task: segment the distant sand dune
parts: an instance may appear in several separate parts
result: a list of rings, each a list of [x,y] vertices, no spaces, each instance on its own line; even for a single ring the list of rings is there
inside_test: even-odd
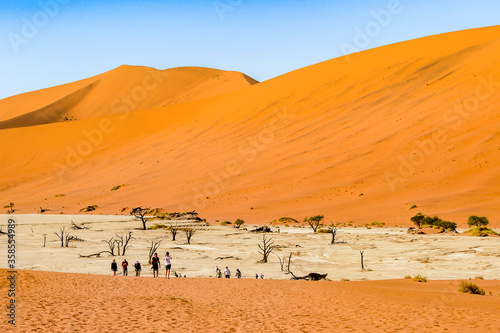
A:
[[[19,213],[33,213],[41,206],[55,212],[74,213],[86,205],[98,204],[97,213],[117,214],[122,207],[144,205],[163,208],[168,211],[196,210],[209,220],[242,218],[251,223],[264,223],[282,216],[291,216],[300,220],[313,214],[324,214],[326,221],[365,223],[381,220],[389,225],[409,225],[411,217],[419,211],[464,225],[469,215],[487,216],[493,226],[499,226],[500,144],[498,109],[500,98],[500,26],[438,35],[381,47],[317,64],[256,84],[241,73],[192,68],[157,71],[141,67],[123,66],[90,80],[96,83],[83,99],[64,113],[79,120],[0,130],[1,152],[0,192],[6,203],[15,202]],[[1,119],[6,120],[6,106],[19,103],[27,106],[23,112],[14,108],[13,115],[17,117],[55,102],[39,91],[0,101]],[[122,96],[140,96],[145,81],[152,85],[151,71],[164,77],[158,78],[161,83],[129,107]],[[47,89],[47,93],[61,98],[91,83],[85,80],[65,87]],[[127,184],[116,192],[109,189],[119,184]],[[58,121],[58,112],[53,110],[52,121]],[[53,197],[61,192],[65,197]]]

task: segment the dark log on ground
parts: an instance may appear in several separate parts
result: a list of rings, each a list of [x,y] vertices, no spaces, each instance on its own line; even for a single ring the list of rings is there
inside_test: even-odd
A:
[[[313,281],[326,280],[326,278],[328,274],[310,273],[308,275],[300,277],[295,276],[292,272],[288,272],[284,274],[290,274],[294,277],[291,278],[291,280],[304,280]]]
[[[215,260],[219,260],[228,259],[234,258],[234,256],[228,256],[224,257],[219,257],[215,258]]]
[[[83,255],[79,254],[80,258],[89,258],[95,256],[97,258],[98,256],[99,258],[102,253],[106,253],[113,254],[109,251],[102,251],[100,252],[88,255]]]

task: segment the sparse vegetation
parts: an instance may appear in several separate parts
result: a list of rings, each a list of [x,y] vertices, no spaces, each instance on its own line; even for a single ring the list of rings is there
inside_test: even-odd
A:
[[[96,210],[99,207],[96,205],[90,205],[92,206],[88,206],[83,208],[78,211],[80,212],[88,212]]]
[[[122,212],[123,212],[128,209],[128,207],[124,207],[119,211]]]
[[[282,217],[277,220],[280,222],[286,224],[293,223],[291,222],[295,223],[297,223],[299,222],[295,219],[290,217]]]
[[[461,281],[458,291],[464,293],[474,294],[481,295],[485,295],[485,291],[475,284],[469,282],[463,281]]]
[[[445,221],[436,216],[432,217],[423,215],[421,212],[409,219],[419,228],[426,227],[426,226],[431,227],[437,227],[443,230],[446,230],[455,231],[457,227],[457,224],[453,222],[447,221]]]
[[[230,221],[225,220],[225,221],[220,222],[220,225],[223,226],[229,225],[232,224]]]
[[[64,194],[59,194],[55,195],[55,197],[62,197],[66,195]]]
[[[468,234],[472,236],[483,237],[492,236],[496,236],[498,235],[496,232],[489,228],[485,226],[477,226],[463,232],[464,234]]]
[[[309,218],[305,217],[303,221],[309,224],[312,229],[313,229],[313,232],[316,232],[319,227],[323,226],[322,221],[324,218],[324,216],[322,215],[317,215]]]
[[[239,228],[245,223],[244,220],[240,219],[237,219],[234,223],[235,227],[238,228]]]
[[[415,275],[412,279],[413,281],[420,282],[425,282],[423,283],[427,282],[427,278],[418,274],[419,275]]]
[[[115,191],[119,189],[124,186],[126,185],[122,184],[120,185],[114,186],[111,190],[111,191]]]
[[[14,203],[10,202],[9,204],[4,206],[4,208],[5,208],[9,209],[7,210],[7,214],[10,214],[15,212],[14,205]]]
[[[476,226],[480,227],[481,226],[485,226],[489,224],[487,217],[481,217],[473,215],[474,216],[469,216],[467,223],[470,226]]]
[[[411,210],[418,207],[418,206],[414,204],[415,205],[413,205],[408,209]]]

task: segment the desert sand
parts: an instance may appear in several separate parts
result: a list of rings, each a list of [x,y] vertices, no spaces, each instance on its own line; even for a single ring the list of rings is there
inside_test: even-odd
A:
[[[262,280],[210,279],[187,278],[170,280],[146,278],[105,276],[29,271],[18,271],[18,327],[20,332],[34,331],[51,332],[85,332],[108,331],[158,332],[162,331],[195,332],[374,332],[499,332],[500,288],[498,281],[477,281],[497,296],[482,296],[461,294],[457,292],[457,281],[430,281],[424,284],[406,280],[400,281],[322,282]],[[5,270],[0,269],[0,293],[6,293]],[[8,331],[9,327],[2,320],[0,329]]]
[[[34,215],[1,216],[2,220],[10,217],[16,220],[17,265],[16,322],[18,331],[73,331],[88,332],[121,330],[151,332],[168,330],[187,332],[201,331],[208,332],[397,332],[498,332],[500,303],[500,237],[483,238],[443,235],[407,235],[404,228],[340,228],[336,240],[344,243],[330,245],[330,234],[313,234],[310,228],[280,226],[280,231],[269,234],[279,246],[271,256],[268,263],[259,263],[258,245],[263,236],[229,226],[200,226],[189,245],[181,232],[173,242],[166,230],[138,230],[141,222],[122,216],[88,215]],[[161,257],[168,250],[172,257],[173,270],[188,277],[164,279],[162,268],[159,279],[153,279],[147,262],[149,241],[153,239],[163,240],[158,251]],[[132,231],[133,238],[125,256],[112,256],[105,254],[98,258],[80,258],[79,254],[88,254],[107,249],[103,240]],[[312,272],[327,273],[331,281],[292,281],[281,271],[278,256],[287,255],[293,251],[291,269],[297,276]],[[128,276],[122,276],[120,268],[117,276],[112,276],[110,264],[113,257],[119,264],[126,257],[131,265],[137,259],[143,264],[142,277],[135,277],[131,268]],[[475,283],[488,292],[485,296],[458,293],[460,279]],[[54,235],[62,226],[85,241],[70,242],[68,247],[61,248],[58,238]],[[215,265],[222,267],[229,266],[233,273],[232,279],[215,279]],[[7,269],[0,269],[0,294],[7,295]],[[425,284],[402,277],[417,274],[430,278]],[[365,270],[361,270],[358,250],[364,250]],[[70,220],[89,229],[70,230]],[[243,279],[233,278],[237,267],[243,272]],[[6,248],[7,236],[1,235],[0,246]],[[1,320],[0,331],[13,328]],[[266,278],[255,280],[254,273],[263,273]],[[6,267],[6,259],[2,255],[0,267]],[[47,237],[46,247],[42,247],[44,233]],[[234,258],[215,260],[226,255]]]
[[[123,207],[148,206],[173,211],[196,210],[209,220],[242,218],[251,223],[263,223],[285,215],[299,218],[322,213],[327,221],[365,223],[382,221],[389,225],[409,225],[410,207],[415,204],[422,213],[453,221],[463,228],[469,215],[487,216],[495,228],[500,224],[498,187],[500,176],[498,122],[500,67],[500,27],[495,26],[433,36],[377,48],[311,66],[259,83],[240,73],[194,68],[185,68],[162,71],[125,66],[83,81],[0,100],[2,125],[0,156],[2,162],[0,189],[4,205],[14,201],[19,214],[35,213],[41,207],[55,213],[76,213],[86,205],[98,205],[98,214],[117,214]],[[151,71],[167,76],[156,86]],[[126,185],[114,193],[109,190],[120,183]]]

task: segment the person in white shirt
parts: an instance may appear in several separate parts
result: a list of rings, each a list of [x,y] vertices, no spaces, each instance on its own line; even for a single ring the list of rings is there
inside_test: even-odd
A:
[[[165,261],[165,270],[166,268],[165,274],[165,278],[169,279],[170,272],[171,268],[171,259],[172,259],[168,252],[166,252],[166,256],[164,257]]]
[[[227,265],[224,271],[225,277],[226,278],[230,278],[230,271]]]

